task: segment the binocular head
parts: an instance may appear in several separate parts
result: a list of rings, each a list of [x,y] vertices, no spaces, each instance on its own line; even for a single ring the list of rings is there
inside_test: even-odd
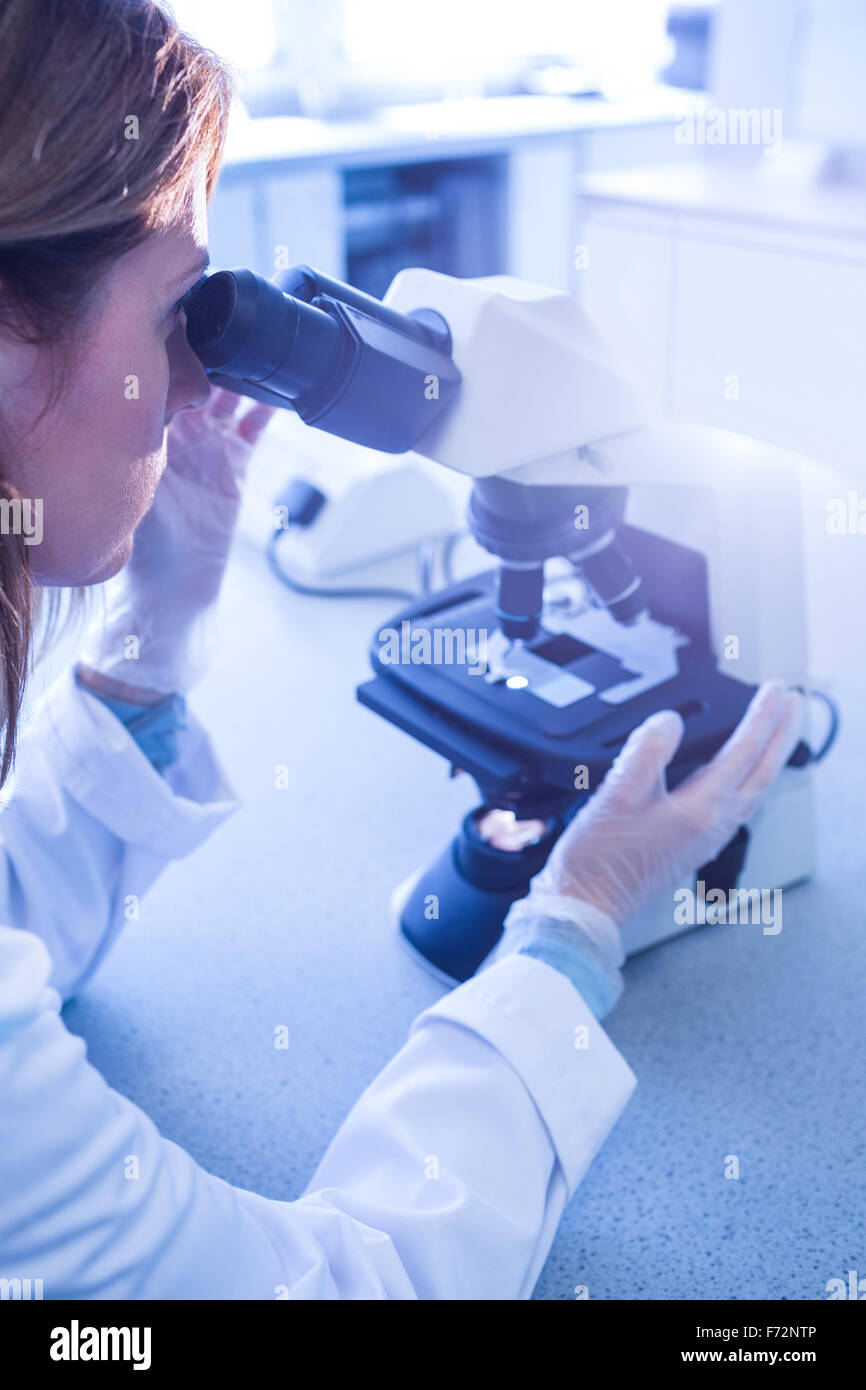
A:
[[[220,271],[199,282],[186,297],[187,339],[215,385],[294,412],[307,424],[368,447],[396,454],[411,450],[454,399],[462,377],[452,358],[449,326],[437,311],[423,307],[403,315],[364,293],[300,264],[269,280],[247,269]]]

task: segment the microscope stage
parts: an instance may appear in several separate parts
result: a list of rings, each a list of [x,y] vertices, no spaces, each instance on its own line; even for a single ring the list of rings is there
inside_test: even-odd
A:
[[[509,689],[520,688],[561,709],[596,693],[604,704],[619,705],[676,677],[679,668],[676,650],[690,640],[675,629],[646,616],[630,627],[617,622],[606,609],[580,601],[586,587],[575,578],[570,585],[558,584],[553,603],[545,599],[541,633],[529,644],[509,642],[498,629],[487,635],[487,683],[505,682]],[[514,676],[525,678],[527,685],[513,680]]]
[[[357,698],[474,776],[482,788],[502,794],[539,784],[574,792],[577,768],[587,769],[581,786],[597,787],[631,730],[658,709],[675,708],[686,720],[686,733],[671,768],[671,785],[714,754],[742,717],[755,687],[721,674],[710,650],[668,624],[649,617],[629,628],[617,623],[605,610],[568,600],[561,590],[545,608],[542,627],[529,644],[510,644],[500,631],[496,614],[496,570],[451,587],[405,610],[377,635],[370,654],[376,677],[359,688]],[[401,643],[383,641],[400,629]]]

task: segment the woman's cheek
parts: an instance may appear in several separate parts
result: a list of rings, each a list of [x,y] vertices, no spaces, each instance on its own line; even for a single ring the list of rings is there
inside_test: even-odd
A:
[[[165,464],[165,421],[168,374],[164,343],[160,343],[155,349],[141,371],[138,399],[128,419],[124,449],[127,477],[127,511],[130,517],[135,526],[148,509]]]
[[[166,352],[165,339],[162,335],[158,340],[148,373],[147,388],[148,417],[150,425],[147,452],[151,453],[162,448],[166,425],[166,414],[170,377],[169,360]]]

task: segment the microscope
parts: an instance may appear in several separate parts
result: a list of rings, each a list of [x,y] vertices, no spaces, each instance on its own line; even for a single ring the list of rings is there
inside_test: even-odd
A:
[[[716,429],[652,424],[637,392],[621,374],[577,301],[567,294],[503,275],[462,280],[418,267],[401,271],[381,302],[304,265],[267,281],[247,270],[216,272],[192,291],[187,304],[188,339],[216,384],[296,412],[302,421],[354,446],[418,455],[472,478],[467,519],[471,534],[493,561],[489,568],[401,608],[370,643],[371,677],[356,690],[360,702],[473,778],[480,801],[433,864],[415,875],[398,895],[400,928],[408,945],[449,984],[469,977],[497,942],[510,905],[525,894],[566,825],[600,784],[631,731],[657,710],[674,708],[683,716],[685,734],[667,774],[670,788],[712,757],[739,722],[759,682],[774,675],[806,690],[808,659],[797,458],[782,450]],[[762,809],[696,877],[709,888],[785,888],[809,876],[813,863],[811,748],[801,741]],[[624,945],[632,953],[680,932],[671,892],[624,927]],[[307,497],[294,520],[309,527],[327,498]]]

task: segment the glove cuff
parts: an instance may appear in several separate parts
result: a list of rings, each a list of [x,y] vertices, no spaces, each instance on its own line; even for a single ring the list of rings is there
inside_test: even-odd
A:
[[[208,650],[213,640],[213,617],[211,609],[203,611],[185,628],[168,629],[161,626],[158,615],[137,615],[118,606],[118,610],[109,612],[103,624],[93,624],[85,635],[80,658],[83,664],[111,679],[132,687],[169,693],[186,693],[201,679],[208,666]]]
[[[612,968],[618,968],[624,963],[625,957],[619,928],[613,919],[594,905],[573,896],[531,892],[528,896],[515,902],[511,907],[505,921],[505,929],[521,925],[526,926],[542,917],[547,917],[571,923],[586,932],[597,944]]]

